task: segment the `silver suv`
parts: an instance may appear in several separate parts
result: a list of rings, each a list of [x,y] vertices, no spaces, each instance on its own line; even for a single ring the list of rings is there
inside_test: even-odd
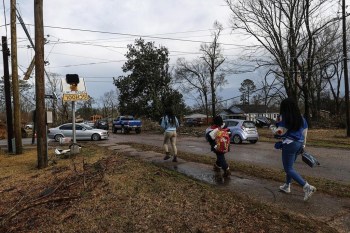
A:
[[[231,142],[238,144],[242,143],[242,141],[248,141],[253,144],[257,142],[259,138],[258,132],[256,127],[253,121],[244,120],[236,119],[226,119],[225,121],[224,119],[225,126],[230,129],[231,133]]]

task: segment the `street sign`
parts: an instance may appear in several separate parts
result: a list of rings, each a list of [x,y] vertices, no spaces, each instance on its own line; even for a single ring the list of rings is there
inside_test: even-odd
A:
[[[77,78],[79,79],[79,83],[76,79],[76,85],[72,85],[72,83],[67,83],[65,79],[62,79],[62,83],[61,81],[62,86],[63,100],[64,102],[81,101],[86,101],[90,99],[90,98],[86,91],[85,83],[84,78],[78,78],[78,75],[68,75],[68,77],[73,76],[73,78]]]
[[[82,92],[78,94],[63,94],[63,101],[86,101],[90,99],[88,94],[83,92]]]

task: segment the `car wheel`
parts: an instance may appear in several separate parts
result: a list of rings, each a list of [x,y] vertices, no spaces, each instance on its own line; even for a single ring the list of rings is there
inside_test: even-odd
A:
[[[100,135],[98,134],[93,134],[91,138],[93,141],[97,141],[100,140]]]
[[[257,140],[251,140],[249,141],[252,145],[253,144],[257,143]]]
[[[63,136],[58,134],[57,136],[56,134],[54,138],[56,142],[59,142],[61,137],[62,139],[63,137]]]
[[[136,128],[138,129],[135,129],[136,134],[140,134],[141,133],[141,129],[140,128]]]
[[[241,144],[242,142],[242,140],[240,136],[238,135],[234,135],[233,138],[233,143],[237,144]]]

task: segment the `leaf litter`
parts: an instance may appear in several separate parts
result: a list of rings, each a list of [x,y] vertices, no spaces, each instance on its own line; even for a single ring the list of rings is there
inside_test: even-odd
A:
[[[336,232],[325,223],[297,216],[272,207],[258,203],[242,195],[194,180],[176,172],[164,169],[128,156],[122,153],[118,153],[102,148],[98,148],[92,143],[85,143],[81,154],[69,159],[57,159],[47,169],[36,170],[36,151],[27,151],[21,156],[0,155],[0,219],[1,225],[0,232],[199,232],[330,232]]]

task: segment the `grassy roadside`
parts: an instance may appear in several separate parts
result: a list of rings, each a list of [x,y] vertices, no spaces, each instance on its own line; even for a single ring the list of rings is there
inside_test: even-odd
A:
[[[122,153],[115,154],[105,148],[101,148],[92,143],[83,144],[82,154],[69,159],[59,159],[52,157],[51,164],[48,168],[41,170],[36,170],[36,150],[28,150],[21,156],[0,155],[0,217],[1,225],[0,232],[157,232],[333,232],[337,232],[323,222],[284,212],[276,208],[257,203],[247,198],[220,188],[196,181],[176,172],[167,170],[139,160],[127,157]]]
[[[335,148],[350,149],[350,138],[346,136],[346,129],[309,129],[307,137],[307,146],[311,146],[331,148]],[[204,134],[206,127],[180,127],[179,133],[199,137],[204,137]],[[276,142],[276,139],[274,139],[270,129],[268,128],[258,128],[259,137],[259,141],[268,142]]]
[[[244,173],[251,176],[278,181],[282,183],[285,181],[285,173],[281,170],[267,168],[256,165],[235,161],[233,162],[229,162],[229,165],[232,170]],[[350,185],[346,185],[335,182],[331,180],[324,179],[307,176],[304,176],[308,181],[316,186],[318,190],[322,192],[341,197],[350,197]],[[214,161],[212,157],[204,155],[200,156],[186,152],[178,151],[178,155],[185,160],[189,161],[202,163],[212,165]],[[135,148],[146,150],[157,151],[155,152],[163,153],[163,148],[159,147],[146,145],[144,144],[132,143],[131,145]]]
[[[345,136],[347,135],[346,134],[345,129],[309,129],[307,137],[307,146],[311,146],[331,148],[336,148],[349,149],[350,151],[350,138]],[[260,141],[271,142],[275,142],[276,140],[271,133],[270,129],[266,128],[259,128],[258,130],[260,138],[259,139]]]

